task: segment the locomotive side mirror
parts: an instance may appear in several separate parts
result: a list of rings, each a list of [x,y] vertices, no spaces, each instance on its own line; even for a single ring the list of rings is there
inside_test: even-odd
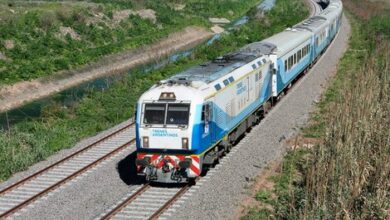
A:
[[[138,105],[136,103],[134,106],[134,117],[133,121],[136,121],[137,119],[137,111],[138,107],[137,109]]]

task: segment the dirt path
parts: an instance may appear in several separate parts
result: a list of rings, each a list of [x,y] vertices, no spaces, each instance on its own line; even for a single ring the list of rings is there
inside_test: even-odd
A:
[[[130,69],[149,62],[160,59],[167,56],[172,53],[190,48],[210,38],[214,34],[204,28],[196,27],[187,27],[182,31],[171,34],[166,38],[154,44],[138,49],[123,52],[119,54],[107,56],[100,61],[96,63],[83,67],[79,69],[60,73],[50,77],[28,81],[21,82],[8,86],[0,87],[0,112],[2,112],[19,107],[25,104],[51,95],[75,86],[101,77],[124,72]]]

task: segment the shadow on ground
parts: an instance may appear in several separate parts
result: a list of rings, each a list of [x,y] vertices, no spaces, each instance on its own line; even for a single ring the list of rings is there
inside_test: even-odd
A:
[[[119,161],[117,165],[117,171],[121,180],[126,184],[129,185],[139,185],[145,183],[144,178],[140,177],[137,175],[135,161],[136,157],[136,153],[134,150],[134,152],[130,154],[126,157]]]

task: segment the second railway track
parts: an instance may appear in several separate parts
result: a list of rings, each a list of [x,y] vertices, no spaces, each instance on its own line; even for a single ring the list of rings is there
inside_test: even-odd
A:
[[[118,130],[117,130],[93,143],[51,165],[23,179],[0,191],[0,219],[6,218],[14,214],[25,207],[78,176],[84,173],[108,159],[116,155],[123,150],[134,146],[135,139],[134,138],[135,130],[134,123],[130,123]]]

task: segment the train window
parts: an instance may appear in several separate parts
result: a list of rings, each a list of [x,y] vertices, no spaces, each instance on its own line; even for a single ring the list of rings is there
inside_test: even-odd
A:
[[[211,117],[211,113],[210,106],[209,104],[206,104],[202,106],[202,111],[201,120],[205,122],[206,122],[210,121]]]
[[[231,77],[229,77],[230,84],[231,83],[235,80],[234,79],[231,75]]]
[[[217,91],[219,91],[221,88],[220,84],[217,84],[214,86]]]
[[[203,104],[202,109],[201,121],[205,121],[205,120],[206,116],[205,118],[206,113],[205,113],[207,106],[208,105],[204,105]]]
[[[226,80],[223,80],[224,85],[227,86],[229,83],[228,79],[224,79]]]
[[[252,68],[255,69],[257,68],[255,63],[254,65],[253,63]]]
[[[288,63],[287,62],[288,68],[286,69],[290,70],[290,56],[287,61]]]
[[[166,124],[171,125],[188,125],[190,108],[190,104],[168,104],[168,108],[167,115]]]
[[[144,124],[164,124],[165,112],[166,108],[166,104],[158,104],[152,103],[154,104],[145,104],[144,115],[144,121],[143,119]]]
[[[257,63],[260,67],[262,65],[261,61],[258,61]]]
[[[297,62],[297,56],[298,55],[294,54],[294,66]]]
[[[284,65],[285,63],[285,73],[287,70],[287,61],[286,59]]]
[[[299,50],[298,53],[298,63],[300,61],[302,56],[301,57],[302,53],[301,55],[301,50]]]
[[[263,63],[266,63],[267,62],[265,58],[262,59]]]

